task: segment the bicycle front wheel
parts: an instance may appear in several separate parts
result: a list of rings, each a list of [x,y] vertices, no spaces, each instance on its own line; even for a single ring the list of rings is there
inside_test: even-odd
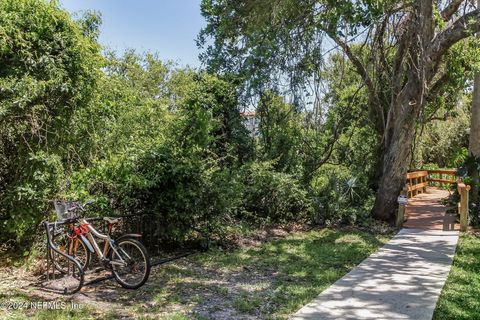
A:
[[[61,251],[66,254],[78,260],[84,271],[86,271],[89,265],[91,260],[91,256],[90,252],[84,242],[78,238],[70,239],[67,237],[66,233],[60,233],[55,235],[52,240],[53,244]],[[64,274],[69,273],[70,269],[74,266],[69,260],[57,253],[52,249],[48,247],[49,254],[55,268],[59,271]]]
[[[116,280],[122,287],[130,289],[136,289],[143,285],[148,279],[150,272],[151,265],[149,256],[145,247],[138,240],[131,238],[124,238],[115,243],[115,251],[112,247],[110,261],[112,268],[112,272]]]

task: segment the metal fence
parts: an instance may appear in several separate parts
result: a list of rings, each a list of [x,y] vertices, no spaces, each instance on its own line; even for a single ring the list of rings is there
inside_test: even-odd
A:
[[[179,240],[169,238],[165,233],[165,227],[159,217],[154,214],[132,214],[134,215],[116,216],[120,219],[120,223],[114,225],[113,238],[128,233],[134,233],[142,235],[141,241],[145,246],[152,257],[158,256],[170,251],[177,251],[180,249],[192,249],[207,250],[210,244],[210,238],[208,233],[199,230],[192,226],[191,228],[196,233],[196,237],[192,237],[187,240],[183,239]],[[103,233],[108,233],[108,223],[102,218],[86,218],[95,228]]]

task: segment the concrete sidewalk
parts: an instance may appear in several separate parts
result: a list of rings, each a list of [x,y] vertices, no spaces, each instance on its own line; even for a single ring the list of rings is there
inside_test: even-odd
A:
[[[451,267],[458,239],[458,231],[423,230],[419,229],[403,229],[383,247],[365,260],[358,266],[323,292],[314,300],[299,310],[290,319],[431,319],[438,299]]]

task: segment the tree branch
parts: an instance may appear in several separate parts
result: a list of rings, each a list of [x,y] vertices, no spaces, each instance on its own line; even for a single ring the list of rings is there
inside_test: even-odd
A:
[[[449,27],[437,35],[432,41],[429,47],[429,51],[431,60],[434,63],[440,59],[446,52],[452,46],[459,41],[479,31],[480,31],[480,9],[476,9],[459,18]]]
[[[453,0],[450,4],[441,11],[441,16],[444,21],[449,21],[454,14],[458,11],[458,9],[460,6],[464,1],[465,0]]]
[[[403,32],[399,37],[398,45],[393,62],[393,67],[392,76],[393,74],[392,83],[392,103],[394,102],[403,84],[403,79],[405,75],[402,71],[404,67],[405,55],[412,39],[414,28],[406,28]],[[413,18],[413,14],[408,14],[401,26],[402,28],[411,23]]]
[[[382,105],[375,89],[374,84],[367,71],[363,64],[357,56],[355,56],[346,42],[342,40],[337,36],[332,34],[328,34],[335,42],[345,53],[356,69],[357,71],[364,81],[368,89],[371,102],[371,104],[375,109],[374,111],[378,114],[378,118],[377,125],[378,129],[381,134],[385,131],[385,120]]]
[[[426,100],[430,102],[434,98],[438,95],[448,81],[450,76],[448,72],[446,72],[433,84],[428,92],[428,94],[426,98]]]

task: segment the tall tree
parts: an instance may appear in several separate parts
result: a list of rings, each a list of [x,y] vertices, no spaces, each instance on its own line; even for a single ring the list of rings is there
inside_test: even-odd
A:
[[[469,141],[469,152],[470,156],[476,159],[480,159],[480,73],[476,72],[474,80],[474,85],[472,101],[471,112],[470,134]],[[472,179],[471,198],[472,202],[477,203],[479,196],[479,171],[477,165],[478,161],[474,161],[475,165],[469,168]],[[477,8],[480,8],[480,0],[477,0]],[[477,32],[477,38],[480,38],[480,34]]]
[[[397,204],[396,199],[405,182],[417,123],[426,105],[442,93],[442,89],[452,76],[445,62],[445,57],[456,43],[480,30],[480,12],[467,1],[460,0],[376,1],[365,0],[355,1],[309,0],[305,1],[283,0],[202,0],[202,12],[207,20],[207,26],[200,32],[199,45],[205,47],[204,56],[211,71],[235,74],[244,81],[247,94],[257,94],[267,87],[288,83],[290,93],[294,98],[309,91],[303,86],[305,78],[321,82],[320,70],[324,56],[338,48],[349,59],[368,90],[370,115],[378,133],[379,165],[378,187],[373,213],[376,218],[388,221],[393,221]]]

